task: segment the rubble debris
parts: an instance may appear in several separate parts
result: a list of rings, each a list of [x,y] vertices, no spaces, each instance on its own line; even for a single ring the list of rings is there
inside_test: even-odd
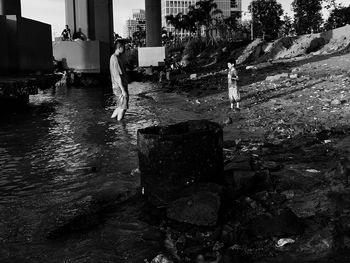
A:
[[[286,245],[286,244],[290,244],[295,243],[295,240],[290,238],[281,238],[283,239],[279,239],[277,242],[276,247],[282,247]]]
[[[216,225],[218,218],[218,214],[220,207],[220,198],[217,194],[210,192],[199,192],[187,197],[180,198],[169,204],[167,210],[167,214],[168,218],[181,222],[187,223],[200,226],[212,226]]]

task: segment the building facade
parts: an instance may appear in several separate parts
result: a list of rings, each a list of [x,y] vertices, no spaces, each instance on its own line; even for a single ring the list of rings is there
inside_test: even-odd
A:
[[[188,12],[188,7],[191,5],[196,5],[194,4],[200,0],[162,0],[161,2],[162,18],[162,27],[166,28],[168,32],[173,32],[174,28],[170,25],[167,24],[165,17],[168,15],[176,15],[179,13],[187,14]],[[223,17],[229,17],[234,12],[241,12],[242,8],[242,0],[215,0],[215,2],[220,10],[223,12]]]
[[[187,14],[188,12],[188,7],[195,4],[198,0],[162,0],[161,3],[162,23],[162,27],[166,28],[168,32],[172,32],[175,30],[172,26],[167,24],[165,16],[169,15],[176,15],[179,13]]]
[[[140,30],[145,31],[146,29],[146,25],[145,10],[139,9],[133,9],[132,12],[132,18],[128,19],[124,27],[124,36],[127,38],[131,38],[135,32],[140,31]]]
[[[241,9],[242,4],[242,0],[215,0],[216,3],[219,10],[220,9],[223,13],[223,17],[229,17],[234,12],[241,12],[242,8]]]

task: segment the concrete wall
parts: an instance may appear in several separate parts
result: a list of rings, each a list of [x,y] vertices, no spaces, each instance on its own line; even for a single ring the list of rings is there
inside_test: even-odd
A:
[[[138,54],[139,66],[141,67],[158,66],[159,61],[160,62],[164,62],[164,61],[166,54],[165,47],[146,47],[142,48],[138,48]]]
[[[11,72],[15,72],[19,70],[18,61],[18,56],[17,51],[18,53],[17,45],[16,40],[17,42],[17,19],[16,21],[17,16],[13,15],[14,16],[7,15],[6,18],[6,24],[7,42],[9,61],[9,62],[7,70]]]
[[[86,73],[98,73],[107,72],[109,67],[109,47],[99,41],[59,41],[53,43],[53,53],[56,60],[63,60],[67,67],[76,71]]]
[[[320,36],[326,40],[326,42],[328,42],[332,39],[334,39],[338,40],[344,38],[344,37],[349,38],[350,38],[350,25],[345,25],[345,26],[330,30],[325,32],[319,33]]]
[[[344,37],[348,37],[346,38],[350,37],[350,25],[348,25],[335,29],[332,30],[332,38],[337,39],[343,38]]]
[[[52,70],[53,66],[53,55],[52,48],[51,29],[51,25],[25,18],[17,18],[17,39],[18,57],[19,69],[23,71],[42,70],[40,71]]]
[[[21,1],[19,0],[0,0],[0,15],[16,15],[21,16]]]
[[[43,23],[13,15],[8,15],[6,16],[0,16],[0,33],[2,36],[0,40],[0,51],[1,57],[0,66],[0,73],[36,72],[37,71],[51,71],[53,67],[52,62],[51,26]]]
[[[6,73],[7,69],[8,71],[9,64],[9,60],[8,45],[6,26],[6,17],[4,16],[0,16],[0,33],[1,37],[0,42],[0,75]]]

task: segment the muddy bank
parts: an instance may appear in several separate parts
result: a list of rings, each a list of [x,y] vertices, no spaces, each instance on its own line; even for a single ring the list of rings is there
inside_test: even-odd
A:
[[[138,262],[151,261],[161,253],[170,260],[188,262],[311,262],[348,261],[349,239],[349,188],[348,184],[349,126],[349,76],[350,60],[349,53],[341,56],[316,58],[259,64],[255,69],[240,68],[242,95],[242,112],[230,112],[226,88],[227,77],[223,74],[190,81],[186,78],[182,81],[131,95],[133,105],[125,127],[109,121],[109,112],[114,105],[103,107],[107,94],[93,94],[81,108],[75,105],[76,96],[69,102],[67,110],[59,109],[62,104],[51,106],[59,111],[57,117],[50,111],[44,114],[49,117],[47,130],[60,134],[64,131],[67,136],[58,140],[64,144],[69,140],[73,145],[80,137],[91,142],[85,149],[93,149],[85,162],[79,171],[90,176],[99,175],[88,187],[79,184],[62,192],[58,191],[49,191],[38,201],[38,194],[3,207],[1,226],[2,235],[1,258],[8,262],[60,262],[64,260],[71,262]],[[222,186],[206,186],[205,194],[185,196],[169,210],[157,209],[144,202],[140,195],[140,189],[136,189],[139,195],[133,195],[139,178],[135,163],[126,167],[122,179],[126,180],[125,185],[117,181],[106,185],[112,191],[103,191],[96,187],[103,180],[111,180],[126,161],[115,164],[121,157],[116,154],[114,148],[98,150],[97,146],[132,141],[122,148],[125,157],[130,159],[130,147],[135,148],[135,131],[139,128],[156,124],[168,125],[190,119],[209,119],[223,125],[224,137],[223,145],[226,183]],[[193,200],[196,205],[208,204],[215,216],[207,218],[211,226],[202,226],[202,221],[188,224],[191,211],[187,206]],[[54,177],[51,183],[60,179],[63,183],[75,174],[69,169],[74,165],[72,158],[65,158],[67,153],[74,152],[73,146],[56,159],[59,168],[66,167],[69,171],[56,169],[56,173],[43,172],[43,177],[61,172],[60,177]],[[36,117],[41,114],[38,109],[33,117],[19,118],[18,122],[26,125],[39,123]],[[51,192],[65,200],[45,209],[40,205],[54,200]],[[222,70],[214,65],[206,68],[206,72]],[[187,211],[186,218],[178,218],[179,211]],[[46,129],[40,129],[38,137],[45,134]],[[84,198],[76,194],[84,188]],[[96,124],[95,112],[102,121]],[[75,94],[79,90],[71,89],[66,92]],[[109,136],[99,136],[107,130]],[[77,117],[69,121],[70,114]],[[15,193],[17,188],[7,189]],[[95,188],[94,194],[86,194]],[[82,120],[84,110],[87,117]],[[48,220],[44,215],[51,215]]]
[[[243,95],[241,112],[230,112],[227,97],[226,75],[219,72],[225,67],[223,63],[211,68],[212,73],[206,77],[191,80],[185,78],[171,85],[164,85],[163,90],[184,95],[188,98],[177,105],[183,109],[194,112],[205,118],[221,123],[224,128],[224,148],[227,179],[225,193],[221,198],[223,208],[219,214],[219,228],[204,229],[181,225],[168,220],[173,243],[177,249],[177,256],[186,262],[327,262],[332,261],[343,262],[348,260],[349,236],[349,195],[350,191],[348,183],[349,171],[349,104],[350,58],[349,54],[324,57],[307,57],[257,64],[255,68],[239,68],[241,77],[239,83]]]

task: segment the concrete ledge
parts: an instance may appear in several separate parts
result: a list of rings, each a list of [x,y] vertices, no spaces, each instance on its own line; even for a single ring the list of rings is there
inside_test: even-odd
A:
[[[100,73],[108,71],[109,67],[109,49],[108,45],[103,43],[99,41],[54,41],[53,44],[53,54],[56,60],[63,61],[64,66],[68,69],[72,69],[75,71],[85,73]]]
[[[47,89],[53,86],[62,76],[54,74],[48,74],[50,75],[34,76],[12,76],[0,77],[0,99],[13,98],[18,98],[37,94],[39,89]]]
[[[166,54],[165,47],[146,47],[142,48],[139,48],[138,51],[139,66],[141,67],[158,66],[159,61],[160,62],[164,62],[164,61]]]

